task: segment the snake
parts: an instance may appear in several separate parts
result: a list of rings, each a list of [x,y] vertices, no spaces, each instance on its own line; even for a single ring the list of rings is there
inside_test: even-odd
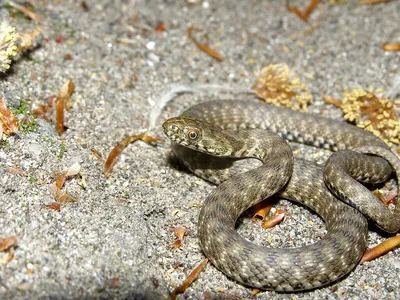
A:
[[[278,292],[293,292],[311,290],[329,285],[341,279],[356,267],[367,248],[368,221],[372,221],[378,228],[393,233],[400,230],[400,210],[396,204],[391,210],[368,189],[366,185],[384,182],[393,176],[400,178],[400,165],[398,157],[392,152],[385,142],[369,132],[350,124],[318,115],[305,113],[250,100],[211,100],[191,106],[179,116],[168,119],[163,124],[163,131],[172,143],[172,153],[194,174],[217,185],[204,202],[199,214],[198,231],[199,242],[202,250],[216,268],[232,279],[246,286],[266,290],[274,290]],[[295,248],[271,248],[254,244],[238,234],[235,228],[238,218],[244,211],[272,195],[300,203],[318,214],[325,223],[327,233],[313,244]],[[287,141],[299,143],[333,151],[331,155],[323,165],[300,158],[294,158],[292,149]],[[241,173],[235,167],[237,160],[252,158],[261,161],[261,165]]]

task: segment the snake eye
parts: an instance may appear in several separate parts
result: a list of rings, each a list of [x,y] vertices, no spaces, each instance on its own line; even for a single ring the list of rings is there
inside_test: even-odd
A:
[[[187,134],[188,138],[192,140],[196,140],[199,136],[199,131],[196,129],[191,129],[189,130],[188,130]]]

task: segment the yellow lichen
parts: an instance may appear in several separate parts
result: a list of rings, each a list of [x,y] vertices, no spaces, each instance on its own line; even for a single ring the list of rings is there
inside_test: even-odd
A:
[[[15,32],[15,28],[9,26],[5,23],[1,23],[0,26],[0,72],[4,72],[10,68],[12,58],[16,56],[18,52],[18,48],[15,44],[19,36]]]
[[[15,28],[10,26],[5,23],[1,23],[0,26],[0,72],[6,72],[10,67],[13,58],[20,52],[24,49],[33,47],[33,40],[36,36],[40,35],[42,31],[40,27],[38,27],[31,33],[16,33]]]
[[[382,89],[375,90],[375,94],[372,90],[366,91],[360,88],[356,88],[351,91],[344,90],[343,95],[343,100],[341,106],[341,108],[344,114],[344,119],[349,122],[354,123],[359,127],[371,132],[385,141],[388,145],[399,144],[400,140],[400,121],[396,111],[395,106],[400,104],[399,100],[393,101],[383,97],[379,97],[375,95],[382,93]]]
[[[267,103],[279,106],[287,107],[296,110],[307,111],[307,107],[312,100],[312,96],[309,92],[308,94],[306,85],[300,81],[300,79],[295,76],[294,72],[290,70],[286,64],[277,64],[273,65],[269,65],[263,68],[257,78],[256,82],[252,87],[256,92],[257,96],[264,100]]]

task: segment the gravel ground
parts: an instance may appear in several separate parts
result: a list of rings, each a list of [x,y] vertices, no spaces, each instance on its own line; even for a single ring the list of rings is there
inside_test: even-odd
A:
[[[91,149],[96,149],[105,157],[114,145],[125,136],[145,131],[152,107],[172,83],[191,84],[205,83],[226,84],[236,88],[250,88],[255,79],[255,73],[267,64],[286,63],[298,74],[315,98],[310,111],[340,119],[340,112],[324,104],[320,97],[324,94],[339,98],[344,89],[382,87],[388,96],[398,94],[400,83],[399,53],[382,51],[381,45],[386,42],[400,42],[400,3],[394,0],[380,5],[357,5],[355,0],[339,5],[319,4],[307,24],[288,11],[282,1],[208,1],[121,1],[87,1],[88,11],[77,1],[68,0],[48,1],[37,0],[36,12],[44,18],[42,38],[37,39],[35,47],[17,58],[7,74],[0,75],[0,93],[8,100],[9,106],[17,108],[26,102],[29,106],[45,104],[70,77],[76,86],[72,108],[66,115],[67,132],[60,138],[55,131],[54,112],[48,113],[53,123],[37,120],[38,128],[0,141],[0,237],[16,235],[18,242],[14,259],[0,266],[0,299],[106,299],[164,299],[204,257],[198,245],[196,222],[201,203],[214,187],[183,170],[174,168],[167,160],[170,147],[168,142],[153,147],[141,142],[130,145],[122,154],[108,180],[103,176],[103,163],[92,155]],[[396,250],[380,258],[357,267],[348,277],[333,285],[311,292],[292,294],[279,294],[270,291],[259,293],[254,299],[400,299],[400,251]],[[265,232],[245,214],[239,223],[239,232],[254,242],[275,247],[293,247],[311,243],[321,236],[325,229],[321,220],[306,209],[282,200],[276,207],[285,209],[290,216],[278,227]],[[228,279],[210,264],[180,299],[244,299],[250,297],[250,289]],[[77,203],[62,206],[60,212],[42,207],[54,202],[53,174],[78,162],[87,186],[82,189],[82,178],[78,176],[67,181],[63,190],[80,199]],[[186,30],[192,24],[202,29],[198,37],[207,32],[210,46],[223,56],[223,62],[216,61],[199,50],[186,36]],[[179,113],[189,104],[215,95],[183,95],[165,109],[159,121]],[[22,17],[10,17],[9,11],[1,6],[0,19],[16,27],[19,32],[31,32],[36,23]],[[181,226],[191,230],[179,250],[168,247],[175,240],[170,227]],[[325,155],[319,151],[298,147],[296,152],[321,161]],[[384,240],[384,236],[371,231],[370,246]],[[9,167],[24,169],[27,176],[9,173]],[[163,137],[159,126],[152,131],[152,135]],[[309,1],[290,1],[304,8]],[[166,26],[165,32],[155,30],[160,22]]]

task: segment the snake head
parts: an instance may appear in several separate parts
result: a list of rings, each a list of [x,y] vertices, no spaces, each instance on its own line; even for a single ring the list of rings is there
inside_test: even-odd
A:
[[[217,156],[229,156],[233,152],[229,146],[229,141],[221,128],[212,125],[203,121],[191,117],[183,116],[168,119],[163,124],[163,130],[166,136],[173,142],[192,149],[205,153]]]

